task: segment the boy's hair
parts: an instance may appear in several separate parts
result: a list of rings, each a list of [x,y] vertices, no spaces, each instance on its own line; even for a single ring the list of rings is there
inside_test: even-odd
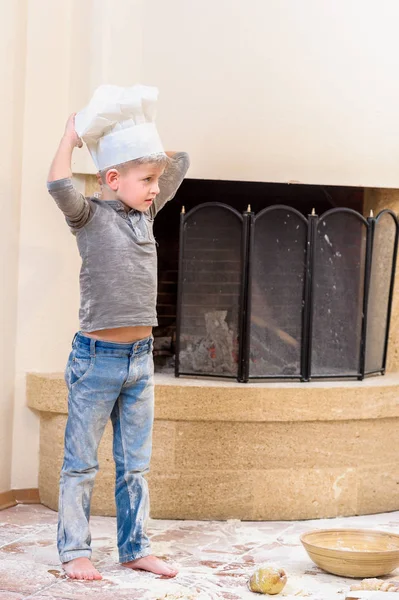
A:
[[[158,154],[149,155],[123,163],[116,165],[108,167],[100,171],[100,175],[103,184],[107,183],[105,178],[108,171],[112,169],[115,169],[121,173],[125,172],[136,166],[144,165],[149,164],[153,164],[159,167],[166,167],[170,164],[171,160],[166,154],[162,154],[158,153]]]

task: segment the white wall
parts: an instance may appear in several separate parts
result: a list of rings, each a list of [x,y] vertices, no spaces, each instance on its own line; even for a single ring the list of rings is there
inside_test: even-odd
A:
[[[160,127],[166,140],[179,148],[188,148],[192,156],[191,177],[252,180],[282,182],[295,181],[318,184],[399,187],[399,77],[399,38],[397,34],[399,7],[397,0],[273,0],[204,0],[198,1],[172,0],[168,2],[155,2],[159,11],[154,19],[154,2],[148,2],[143,20],[143,74],[148,82],[155,82],[161,90]]]
[[[396,0],[167,0],[64,0],[28,0],[26,85],[17,87],[19,103],[25,94],[22,164],[20,241],[12,487],[20,488],[37,486],[39,429],[37,416],[26,407],[25,376],[28,371],[50,372],[63,370],[77,322],[79,259],[74,240],[44,187],[48,168],[69,111],[81,109],[99,83],[133,84],[138,81],[160,87],[159,130],[167,149],[189,150],[192,161],[190,177],[391,187],[399,187],[399,128],[398,123],[399,89],[399,38],[397,31],[399,4]],[[75,159],[75,172],[93,170],[83,151]],[[8,282],[15,281],[16,246],[9,237],[7,243],[13,248]],[[0,422],[10,418],[11,401],[2,399]],[[0,437],[1,451],[10,447],[10,432],[3,429]],[[9,296],[15,300],[7,303],[7,322],[11,324],[17,296]],[[6,70],[5,81],[18,81],[6,61],[0,69]],[[16,188],[6,181],[2,204]],[[10,238],[16,230],[17,219],[13,217]],[[7,483],[8,466],[0,477]],[[14,136],[7,125],[6,141]],[[5,10],[11,11],[10,5],[0,1]],[[13,100],[7,95],[9,110]]]
[[[67,347],[72,331],[77,327],[79,259],[73,238],[46,190],[47,173],[53,155],[63,131],[64,122],[69,112],[69,83],[72,36],[71,3],[48,0],[28,1],[27,30],[27,54],[25,88],[24,132],[22,154],[21,207],[18,295],[18,323],[17,334],[12,485],[14,489],[37,487],[39,436],[39,421],[37,415],[26,407],[25,386],[26,373],[30,371],[48,372],[61,370],[66,359]]]
[[[1,341],[0,374],[1,387],[0,396],[0,493],[10,490],[11,478],[11,464],[15,361],[16,312],[17,300],[18,232],[19,228],[22,128],[21,117],[24,104],[23,86],[25,51],[25,1],[0,0],[0,11],[3,22],[8,25],[2,28],[0,39],[0,81],[7,84],[1,86],[0,101],[1,128],[0,161],[0,196],[1,208],[0,231],[1,291]]]

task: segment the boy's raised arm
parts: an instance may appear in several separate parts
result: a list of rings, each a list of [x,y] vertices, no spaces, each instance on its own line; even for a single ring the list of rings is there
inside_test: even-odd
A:
[[[71,164],[72,154],[75,147],[82,147],[83,143],[75,131],[75,116],[73,113],[69,118],[66,125],[65,131],[51,165],[48,177],[47,186],[49,192],[65,216],[68,224],[73,229],[77,229],[81,228],[89,221],[93,210],[90,204],[84,196],[76,190],[71,179],[72,175]]]

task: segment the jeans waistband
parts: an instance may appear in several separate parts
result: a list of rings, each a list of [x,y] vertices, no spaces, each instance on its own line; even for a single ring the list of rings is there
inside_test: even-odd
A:
[[[90,356],[95,356],[96,352],[102,353],[117,354],[121,356],[131,356],[137,354],[141,354],[144,352],[151,352],[153,345],[153,337],[152,335],[146,338],[129,343],[123,343],[98,340],[91,338],[79,332],[77,332],[74,337],[72,344],[73,347],[77,345],[85,347],[90,351]]]

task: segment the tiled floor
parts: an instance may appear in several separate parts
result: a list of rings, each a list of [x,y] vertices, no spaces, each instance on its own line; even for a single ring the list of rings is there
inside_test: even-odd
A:
[[[130,571],[118,565],[115,541],[115,518],[93,517],[91,521],[94,562],[103,575],[103,580],[98,582],[79,582],[66,579],[60,567],[55,543],[57,514],[42,506],[19,506],[0,512],[0,600],[74,600],[83,597],[87,600],[178,600],[229,600],[258,598],[246,588],[248,579],[258,563],[274,562],[284,567],[288,575],[288,583],[281,596],[297,600],[301,597],[317,600],[343,599],[352,581],[323,573],[308,558],[299,541],[299,535],[306,530],[322,527],[330,528],[343,526],[378,529],[399,533],[399,512],[361,517],[331,519],[322,521],[280,522],[242,522],[150,521],[150,531],[154,552],[179,567],[181,573],[173,580],[165,580],[150,574]]]

